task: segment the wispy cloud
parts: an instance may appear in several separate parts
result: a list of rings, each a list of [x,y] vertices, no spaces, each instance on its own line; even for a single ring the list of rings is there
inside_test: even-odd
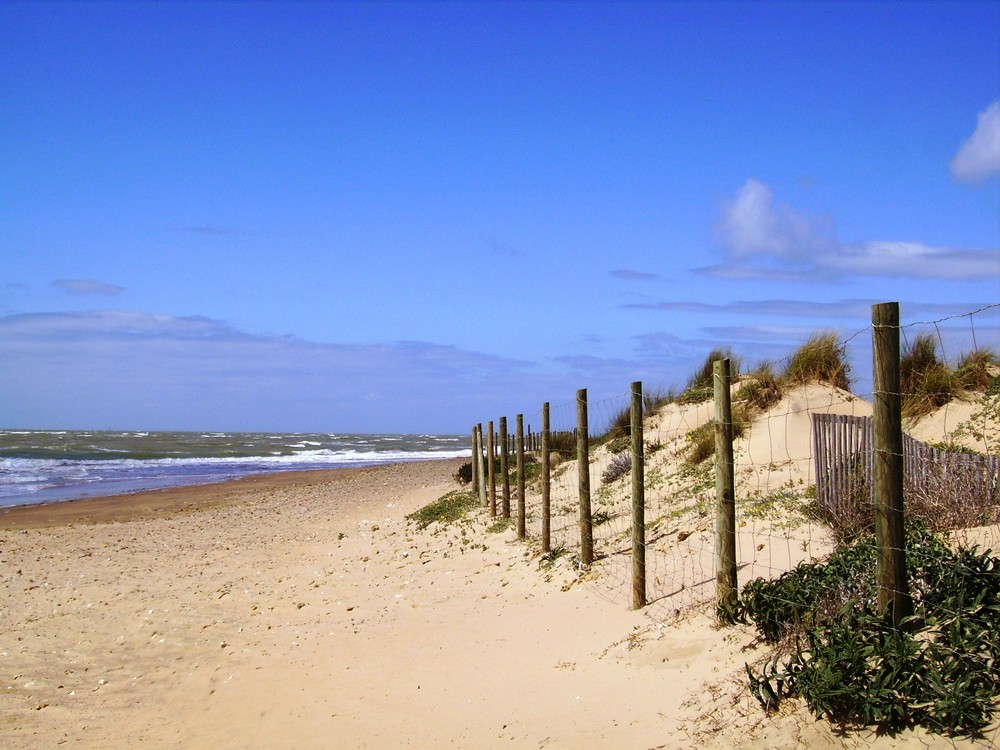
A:
[[[609,275],[615,278],[628,281],[638,281],[640,282],[657,280],[661,278],[659,274],[626,269],[617,269],[609,272]]]
[[[0,424],[65,424],[67,419],[85,426],[131,425],[183,429],[257,429],[269,424],[281,429],[326,429],[444,431],[455,427],[462,414],[487,408],[495,381],[512,383],[510,389],[496,388],[496,398],[515,404],[533,363],[432,343],[415,341],[367,344],[328,344],[284,336],[264,336],[245,333],[221,321],[199,316],[183,317],[126,311],[96,311],[81,313],[43,313],[0,316],[0,348],[6,355],[0,376],[0,389],[9,396],[0,407]]]
[[[726,263],[697,270],[716,277],[741,280],[762,279],[777,281],[828,281],[855,276],[894,277],[959,280],[1000,277],[1000,265],[997,261],[997,249],[969,249],[929,246],[918,242],[900,241],[873,241],[856,244],[847,244],[836,241],[832,218],[825,216],[807,216],[789,205],[776,202],[770,187],[750,178],[725,205],[713,229],[714,238],[726,256]]]
[[[78,295],[93,295],[116,296],[125,291],[124,287],[117,285],[92,279],[56,279],[51,284],[71,294]]]
[[[968,182],[979,182],[994,174],[1000,173],[1000,100],[994,102],[978,115],[976,128],[972,135],[963,143],[950,163],[951,174],[957,180]]]
[[[824,302],[805,300],[766,299],[749,301],[737,301],[721,304],[687,301],[665,301],[653,303],[628,303],[624,308],[677,313],[795,317],[828,318],[837,320],[870,318],[871,306],[886,300],[866,299],[847,299],[829,302]],[[954,315],[963,315],[993,303],[986,302],[978,303],[971,301],[960,303],[901,302],[901,307],[907,316],[924,315],[943,317]]]

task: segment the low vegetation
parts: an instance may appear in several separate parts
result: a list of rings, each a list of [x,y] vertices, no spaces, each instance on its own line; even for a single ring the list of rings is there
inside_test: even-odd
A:
[[[577,443],[575,434],[570,431],[550,432],[549,445],[550,451],[561,453],[567,460],[572,460],[576,458]]]
[[[730,620],[753,624],[763,639],[776,647],[776,655],[756,669],[747,666],[750,690],[769,712],[788,696],[801,696],[815,714],[847,726],[875,726],[881,731],[894,731],[919,725],[936,733],[974,734],[991,723],[1000,691],[1000,637],[995,624],[1000,612],[1000,559],[977,550],[953,551],[923,527],[908,527],[906,557],[915,615],[895,629],[890,617],[877,614],[876,564],[877,550],[873,536],[866,536],[834,552],[824,564],[802,564],[774,580],[756,579],[745,585],[734,608],[719,614]]]
[[[609,484],[626,475],[631,471],[632,465],[632,457],[630,452],[615,454],[602,474],[602,483]]]
[[[450,492],[433,502],[408,515],[407,519],[416,523],[418,529],[423,529],[435,522],[446,523],[457,521],[465,517],[467,513],[478,505],[478,498],[472,493],[461,489]]]

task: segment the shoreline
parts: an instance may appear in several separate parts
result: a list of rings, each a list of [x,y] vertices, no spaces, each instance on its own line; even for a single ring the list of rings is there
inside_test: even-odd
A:
[[[469,461],[465,458],[445,458],[320,469],[282,471],[254,474],[208,483],[184,485],[117,494],[81,497],[69,499],[0,507],[0,530],[48,528],[76,524],[96,524],[171,517],[238,502],[251,492],[269,492],[283,488],[309,488],[366,475],[379,468],[417,464],[453,462],[456,471],[461,464]]]

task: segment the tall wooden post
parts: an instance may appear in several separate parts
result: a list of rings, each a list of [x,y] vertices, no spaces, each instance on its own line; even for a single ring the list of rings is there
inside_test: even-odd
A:
[[[646,606],[646,578],[644,500],[644,451],[643,428],[643,402],[641,382],[633,382],[631,386],[631,426],[632,482],[632,598],[634,610]]]
[[[482,423],[478,423],[476,427],[476,439],[475,452],[478,458],[478,486],[480,502],[484,507],[488,503],[486,482],[485,463],[483,453],[484,448],[483,443],[483,436]]]
[[[591,509],[589,448],[589,435],[587,401],[587,389],[579,389],[577,393],[577,443],[578,465],[578,483],[580,514],[579,521],[581,541],[581,561],[583,565],[590,565],[593,561],[593,535]]]
[[[470,481],[471,485],[470,490],[474,495],[478,494],[478,471],[479,457],[476,450],[477,440],[476,427],[473,425],[471,432],[471,462],[470,466],[471,470],[471,474]]]
[[[503,518],[510,518],[511,510],[511,497],[510,482],[509,459],[509,437],[507,427],[507,417],[501,417],[499,421],[501,453],[500,456],[502,480],[502,512],[501,514]]]
[[[488,422],[487,453],[488,486],[489,500],[489,510],[491,518],[496,516],[496,488],[495,465],[495,440],[492,420]]]
[[[544,555],[551,551],[551,467],[549,450],[550,436],[550,412],[549,401],[542,404],[541,452],[542,472],[542,515],[541,550]]]
[[[714,400],[715,412],[715,465],[717,513],[716,518],[716,562],[717,604],[720,610],[734,605],[738,592],[736,553],[735,496],[734,487],[733,431],[731,409],[730,374],[730,359],[720,359],[713,363]]]
[[[517,507],[517,537],[522,540],[526,538],[526,513],[524,461],[525,437],[524,433],[523,414],[516,414],[516,462],[518,502]]]
[[[874,479],[878,589],[877,602],[879,614],[884,614],[891,605],[894,625],[898,627],[902,619],[913,613],[906,572],[903,487],[903,453],[900,374],[900,336],[898,303],[881,303],[872,306],[873,360]]]

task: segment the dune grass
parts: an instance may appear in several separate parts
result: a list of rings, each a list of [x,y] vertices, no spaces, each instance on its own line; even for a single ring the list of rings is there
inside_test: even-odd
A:
[[[900,364],[900,379],[903,415],[908,419],[917,419],[928,414],[962,396],[963,392],[985,392],[995,376],[997,366],[1000,361],[995,353],[988,349],[981,349],[962,355],[953,369],[939,355],[935,336],[924,332],[903,347]]]
[[[741,375],[739,361],[734,367],[731,361],[734,382],[742,384],[734,397],[732,414],[734,437],[738,438],[743,435],[758,414],[765,412],[779,402],[790,387],[816,382],[823,382],[847,390],[850,384],[844,350],[833,334],[820,334],[811,338],[791,356],[783,372],[777,373],[772,363],[764,362],[751,371]],[[684,392],[676,399],[676,403],[699,403],[710,399],[714,396],[713,378],[714,361],[729,356],[728,350],[715,349],[711,352],[702,366],[690,379]],[[714,422],[696,429],[688,436],[690,445],[688,463],[696,465],[708,459],[714,452]]]
[[[811,383],[826,383],[842,390],[850,390],[850,368],[846,361],[844,348],[838,341],[834,333],[824,333],[813,336],[793,354],[787,364],[781,379],[786,385],[803,385]]]

